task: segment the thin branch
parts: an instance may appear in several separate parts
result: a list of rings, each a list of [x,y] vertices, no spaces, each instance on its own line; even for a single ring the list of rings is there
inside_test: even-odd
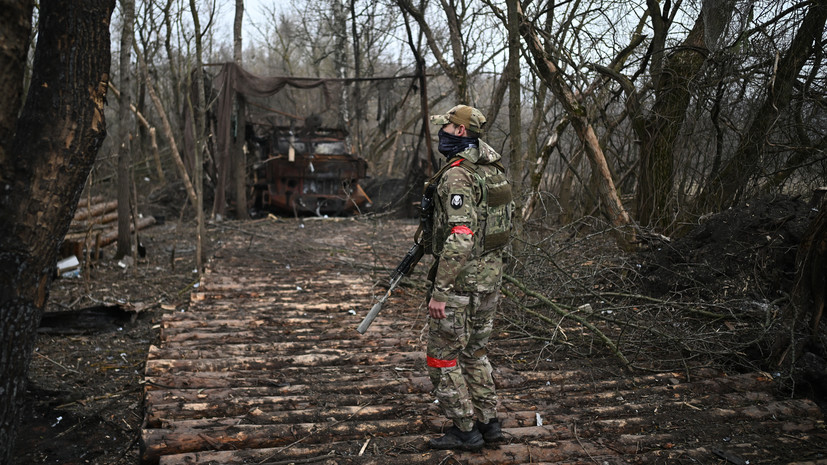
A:
[[[624,366],[629,367],[630,363],[614,343],[601,331],[591,323],[585,319],[579,316],[565,310],[549,299],[541,294],[527,288],[525,284],[510,275],[504,274],[503,278],[516,286],[524,293],[541,301],[547,305],[558,314],[566,318],[570,318],[583,325],[595,333],[614,354],[623,362]],[[535,315],[540,316],[535,312],[531,311],[522,306],[521,307]]]

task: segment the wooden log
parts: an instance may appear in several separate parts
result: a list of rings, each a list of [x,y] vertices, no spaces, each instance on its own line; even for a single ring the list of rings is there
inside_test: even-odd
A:
[[[312,423],[265,425],[239,425],[205,430],[183,428],[172,430],[146,429],[142,430],[142,458],[144,462],[157,463],[162,455],[175,454],[205,450],[274,447],[300,441],[306,444],[330,443],[336,440],[359,439],[369,436],[383,436],[407,434],[412,431],[425,431],[426,427],[421,420],[379,420],[377,421],[343,422],[322,424]]]
[[[327,306],[305,305],[298,308],[286,303],[275,296],[251,297],[236,296],[233,300],[228,299],[195,304],[186,311],[168,314],[164,315],[164,320],[172,322],[194,320],[202,320],[219,316],[245,315],[249,318],[272,318],[274,314],[284,318],[315,318],[336,319],[340,320],[349,319],[357,320],[362,315],[353,313],[348,309],[339,309]],[[242,299],[243,305],[237,300]]]
[[[93,217],[103,215],[103,214],[117,209],[118,200],[112,201],[93,204],[91,207],[78,208],[73,218],[73,221],[81,221]]]
[[[335,303],[343,303],[355,301],[376,301],[372,291],[365,288],[359,281],[349,285],[335,285],[322,281],[309,284],[295,282],[296,277],[292,275],[282,275],[268,271],[263,274],[273,280],[269,281],[261,279],[240,279],[233,282],[217,283],[208,281],[203,283],[203,289],[208,291],[232,293],[250,288],[256,290],[264,289],[296,301],[307,301],[318,298]],[[225,273],[232,273],[232,270],[226,270]],[[364,278],[354,276],[355,280]]]
[[[589,425],[587,415],[580,417],[576,415],[564,415],[554,416],[550,415],[545,418],[554,425],[564,425],[554,427],[552,437],[556,439],[571,438],[571,433],[566,433],[567,425],[575,424],[580,425],[582,429],[578,429],[581,440],[591,437],[596,434]],[[804,418],[803,423],[796,420],[785,421],[767,420],[762,428],[766,430],[776,430],[787,434],[798,431],[803,432],[811,432],[818,429],[817,422],[809,418]],[[693,429],[687,430],[682,427],[676,427],[669,429],[670,433],[658,433],[649,441],[637,441],[641,447],[648,442],[671,439],[672,443],[679,444],[683,441],[693,439],[697,430]],[[505,428],[505,433],[509,441],[541,440],[548,435],[532,426],[525,429],[515,428]],[[191,428],[200,425],[209,425],[217,421],[222,425],[225,420],[199,420],[192,423],[173,421],[167,423],[168,427],[177,429],[186,425]],[[431,429],[446,424],[444,419],[431,416]],[[522,417],[519,421],[524,424],[533,417],[534,411],[519,412]],[[273,417],[274,422],[289,419],[294,412],[284,412]],[[599,436],[603,438],[610,438],[617,435],[617,431],[602,430]],[[243,421],[249,421],[255,415],[266,418],[266,414],[259,413],[254,410],[252,415],[243,416]],[[504,425],[509,424],[518,420],[508,415],[503,417]],[[612,449],[623,452],[623,448],[615,444]],[[699,413],[697,421],[703,421],[706,417]],[[751,430],[758,427],[756,423],[752,422]],[[426,418],[419,412],[417,418]],[[690,424],[698,423],[690,420]],[[662,408],[670,409],[669,405]],[[433,414],[438,414],[434,409]],[[661,430],[665,427],[661,424]]]
[[[161,465],[202,463],[213,464],[240,464],[257,463],[261,465],[297,465],[303,463],[312,463],[344,465],[430,465],[446,463],[455,463],[451,458],[455,455],[450,451],[435,451],[417,454],[395,454],[387,456],[365,456],[361,457],[354,455],[339,456],[339,450],[330,450],[319,455],[301,456],[295,459],[285,459],[282,454],[274,453],[273,461],[257,462],[250,462],[240,459],[222,459],[217,461],[211,457],[205,462],[195,462],[191,460],[204,460],[205,455],[197,453],[176,455],[174,460],[169,457],[161,457]],[[231,455],[240,455],[240,452],[230,452]]]
[[[330,289],[346,290],[345,294],[341,294],[342,300],[349,301],[352,296],[370,295],[372,287],[367,285],[364,277],[357,275],[345,275],[340,279],[326,279],[313,283],[310,290],[305,290],[296,285],[290,283],[292,275],[291,273],[281,273],[288,281],[272,281],[274,273],[269,271],[265,276],[255,274],[244,276],[215,273],[205,274],[202,281],[204,287],[213,290],[236,290],[248,287],[262,287],[279,289],[297,294],[307,293],[319,288]]]
[[[340,407],[363,407],[368,401],[378,405],[383,401],[399,410],[403,409],[407,411],[425,412],[430,411],[437,412],[437,407],[433,402],[433,398],[422,393],[412,394],[391,393],[367,397],[360,394],[328,394],[324,403],[319,401],[319,395],[314,392],[306,392],[302,395],[286,395],[227,399],[220,402],[176,402],[147,404],[147,414],[148,422],[155,425],[162,421],[175,421],[214,418],[239,417],[257,411],[267,414],[296,410],[319,408],[330,405]]]
[[[222,343],[221,338],[231,333],[238,335],[244,335],[252,340],[266,341],[275,339],[297,341],[313,341],[320,342],[342,337],[353,338],[355,332],[354,328],[357,323],[350,325],[341,322],[338,326],[330,325],[324,328],[318,327],[290,328],[286,329],[275,326],[262,326],[250,328],[234,327],[211,327],[207,325],[196,327],[192,325],[188,328],[162,325],[160,332],[162,341],[175,340],[183,336],[192,339],[211,340],[217,343]]]
[[[424,353],[375,354],[329,353],[327,354],[304,354],[286,357],[240,357],[217,359],[180,360],[158,359],[147,361],[145,369],[146,376],[156,376],[169,371],[189,371],[193,372],[204,371],[261,370],[274,371],[287,366],[325,366],[349,364],[366,365],[411,365],[424,362]]]
[[[117,230],[101,235],[100,244],[101,246],[105,246],[117,240]],[[155,224],[156,221],[154,217],[150,216],[149,216],[138,219],[137,224],[138,231]],[[129,230],[133,229],[132,224]]]
[[[236,318],[228,318],[227,314],[222,318],[204,318],[185,320],[165,320],[162,324],[164,328],[176,328],[185,329],[208,328],[212,330],[219,330],[229,328],[253,328],[265,326],[265,327],[286,328],[287,331],[295,331],[294,326],[306,330],[310,328],[321,328],[332,325],[340,325],[339,321],[332,318],[297,317],[293,318],[280,315],[267,317],[253,316],[245,317],[240,315]]]
[[[300,445],[287,448],[268,448],[240,450],[208,451],[166,456],[161,458],[161,465],[180,465],[196,463],[218,463],[229,465],[254,463],[263,465],[291,463],[301,464],[301,459],[308,459],[315,463],[335,463],[341,465],[427,465],[460,463],[468,465],[490,465],[494,463],[525,464],[539,464],[562,463],[574,464],[587,463],[621,463],[617,453],[604,446],[572,440],[542,441],[525,444],[504,444],[495,449],[484,449],[479,453],[431,450],[427,448],[427,441],[434,435],[407,435],[394,437],[375,437],[368,440],[338,442],[326,445]],[[365,453],[358,455],[366,442]]]
[[[151,346],[148,355],[148,359],[188,359],[211,358],[223,358],[241,356],[251,356],[268,355],[272,356],[285,355],[302,352],[322,354],[339,354],[346,355],[353,352],[358,347],[362,353],[419,351],[417,347],[387,345],[381,346],[360,344],[361,341],[351,339],[334,342],[326,341],[324,350],[319,348],[320,344],[315,341],[297,341],[262,343],[239,343],[233,344],[226,341],[221,341],[219,349],[215,346],[193,347],[184,346],[170,347],[162,349],[156,346]]]
[[[217,395],[209,391],[237,391],[232,395],[236,398],[251,397],[258,395],[281,395],[291,393],[299,393],[311,391],[318,394],[332,393],[339,394],[351,394],[360,392],[379,393],[428,393],[433,389],[428,376],[392,379],[385,376],[338,376],[334,378],[325,378],[325,374],[309,373],[301,380],[285,381],[280,377],[272,377],[268,380],[263,378],[268,374],[263,375],[261,379],[244,378],[236,381],[201,377],[197,379],[184,372],[179,382],[187,384],[179,389],[170,389],[160,382],[157,386],[148,385],[158,378],[148,378],[146,391],[148,398],[157,399],[151,392],[156,391],[175,394],[179,391],[186,392],[198,390],[203,394]],[[202,396],[191,400],[202,400],[206,398]],[[167,377],[159,380],[171,379]]]
[[[232,426],[240,424],[259,425],[308,423],[330,421],[353,421],[378,420],[393,416],[394,411],[398,411],[398,407],[390,405],[369,406],[342,406],[266,412],[260,409],[254,409],[242,416],[192,419],[164,419],[157,425],[147,425],[151,428],[156,428],[162,425],[166,429],[177,429],[181,428],[204,429]]]
[[[230,372],[197,372],[177,371],[173,373],[166,373],[159,376],[149,376],[145,378],[147,382],[146,389],[186,389],[217,388],[239,386],[319,385],[336,381],[346,383],[377,377],[392,377],[409,379],[413,384],[421,380],[427,380],[428,376],[421,376],[422,372],[407,368],[380,366],[334,366],[332,367],[313,367],[312,371],[304,367],[286,367],[276,372],[257,370],[238,370]],[[159,386],[152,386],[153,381]]]
[[[287,447],[196,452],[164,456],[160,458],[160,465],[190,465],[194,463],[235,465],[240,464],[257,464],[264,465],[278,463],[326,463],[325,459],[334,461],[338,464],[348,464],[352,460],[367,460],[363,464],[371,463],[385,465],[430,465],[453,462],[449,458],[456,454],[451,451],[437,451],[424,449],[428,436],[411,436],[364,438],[351,441],[340,441],[328,444],[293,444]],[[397,451],[391,455],[373,455],[378,451]],[[416,452],[402,453],[412,449]]]
[[[400,411],[417,412],[410,417],[422,418],[431,428],[438,430],[445,420],[431,398],[423,395],[385,396],[373,396],[371,401],[386,400],[388,404],[373,406],[365,404],[365,396],[346,396],[340,395],[333,398],[338,402],[334,407],[314,405],[315,396],[278,396],[237,399],[219,403],[204,402],[149,404],[145,418],[147,428],[156,428],[175,429],[181,426],[192,428],[199,427],[208,427],[215,423],[224,425],[245,424],[249,425],[282,423],[289,424],[297,423],[327,421],[331,418],[338,420],[371,419],[380,419],[397,416]],[[503,423],[515,427],[534,426],[535,411],[509,411],[502,414]],[[400,406],[399,399],[405,399],[404,407]],[[229,423],[223,423],[228,419],[235,419]]]
[[[79,210],[95,204],[103,202],[105,199],[105,197],[101,195],[95,195],[90,198],[82,195],[78,202],[77,209]]]
[[[773,386],[754,374],[744,374],[713,380],[701,380],[691,383],[686,383],[648,386],[645,390],[638,390],[634,384],[626,384],[625,389],[621,389],[616,380],[601,380],[590,385],[578,382],[557,385],[552,383],[544,386],[537,386],[529,392],[515,393],[515,399],[522,400],[528,400],[542,396],[545,392],[558,394],[566,393],[565,397],[573,397],[575,392],[585,392],[596,400],[603,402],[608,402],[621,397],[626,401],[636,399],[642,392],[646,395],[661,395],[668,398],[680,395],[704,396],[714,393],[763,391],[768,392],[772,390]]]
[[[65,242],[81,242],[86,249],[91,249],[93,246],[97,248],[103,247],[117,240],[117,228],[107,228],[105,232],[101,230],[100,234],[90,235],[85,232],[68,234],[65,239]],[[138,229],[141,230],[155,224],[155,218],[151,216],[138,219]],[[133,225],[130,225],[130,230],[134,229]]]
[[[299,302],[270,289],[260,288],[256,290],[249,289],[242,291],[222,291],[208,290],[191,294],[190,303],[199,303],[220,300],[225,300],[237,304],[236,299],[255,299],[262,300],[263,305],[258,308],[252,307],[245,302],[244,310],[249,310],[249,315],[263,315],[272,314],[274,307],[279,310],[283,309],[288,311],[287,316],[294,316],[299,317],[304,316],[308,313],[315,313],[328,315],[343,314],[355,308],[367,308],[370,302],[366,299],[359,301],[352,301],[335,304],[315,301],[307,303]]]
[[[312,391],[317,394],[328,392],[334,392],[340,394],[350,394],[363,393],[367,395],[380,392],[385,393],[409,393],[414,390],[409,384],[401,380],[381,379],[367,379],[360,382],[343,383],[337,380],[330,383],[326,386],[312,385],[301,385],[241,387],[236,387],[225,389],[189,389],[159,390],[147,391],[146,396],[147,403],[156,404],[174,402],[219,402],[230,399],[234,399],[304,393]]]
[[[317,407],[322,404],[331,406],[335,400],[337,406],[362,406],[369,400],[375,403],[385,401],[395,405],[400,405],[398,400],[403,399],[411,406],[417,405],[426,407],[433,404],[433,398],[419,394],[405,394],[393,393],[373,395],[369,398],[360,394],[346,394],[330,393],[326,395],[325,403],[321,401],[319,395],[311,390],[301,394],[233,398],[223,399],[217,402],[204,401],[200,402],[179,402],[173,401],[148,405],[147,410],[152,417],[159,419],[187,419],[242,416],[256,409],[268,412]]]
[[[219,417],[233,417],[242,416],[256,409],[260,409],[265,412],[299,410],[313,407],[314,397],[309,395],[285,395],[283,396],[266,396],[243,399],[230,399],[229,401],[217,403],[203,402],[156,404],[147,406],[147,415],[148,423],[157,424],[162,420],[183,419],[195,419]],[[360,401],[352,397],[345,399],[341,405],[348,406],[359,405]]]
[[[302,340],[285,341],[278,343],[281,350],[288,350],[288,347],[292,347],[296,350],[312,350],[324,341],[325,346],[336,349],[358,348],[363,347],[369,350],[377,349],[396,350],[407,348],[419,347],[414,339],[384,338],[373,338],[365,340],[354,339],[351,331],[347,331],[351,334],[349,338],[334,337],[312,341]],[[216,343],[228,345],[243,345],[257,340],[250,337],[251,333],[244,331],[240,332],[208,333],[177,332],[173,334],[167,333],[164,342],[165,346],[173,346],[185,349],[193,349],[201,347],[214,347]],[[251,344],[268,344],[253,342]]]
[[[69,232],[66,236],[76,236],[80,234],[85,234],[90,228],[95,229],[101,229],[106,228],[108,224],[117,220],[118,216],[117,211],[109,213],[100,216],[96,216],[86,220],[74,221],[71,223]]]

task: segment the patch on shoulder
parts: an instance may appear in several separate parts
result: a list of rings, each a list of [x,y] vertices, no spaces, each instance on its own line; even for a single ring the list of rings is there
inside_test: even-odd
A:
[[[452,194],[450,199],[450,203],[453,209],[458,209],[462,207],[464,202],[463,195],[461,194]]]

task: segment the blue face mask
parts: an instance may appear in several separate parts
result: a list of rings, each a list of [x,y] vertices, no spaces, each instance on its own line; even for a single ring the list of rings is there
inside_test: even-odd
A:
[[[450,158],[470,147],[476,147],[478,143],[478,138],[472,137],[463,137],[454,135],[446,132],[441,128],[438,133],[439,142],[438,147],[439,152],[443,154],[446,158]]]

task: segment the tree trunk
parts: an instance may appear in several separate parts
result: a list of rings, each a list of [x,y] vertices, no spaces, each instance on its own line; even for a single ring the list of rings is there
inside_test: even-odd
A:
[[[236,93],[237,117],[233,163],[234,184],[235,190],[236,218],[240,220],[246,220],[250,218],[247,205],[246,180],[246,155],[245,151],[246,139],[246,103],[243,97]],[[243,62],[242,49],[242,22],[244,7],[244,0],[236,0],[236,7],[233,31],[234,39],[234,60],[238,66],[242,66]]]
[[[524,207],[522,211],[523,221],[527,221],[535,211],[540,195],[540,188],[550,156],[557,147],[560,136],[568,125],[568,119],[564,117],[555,127],[536,159],[529,175],[529,189]],[[561,194],[560,208],[564,213],[568,211],[566,204],[562,202],[562,196]]]
[[[0,463],[10,463],[15,431],[20,418],[20,402],[25,390],[25,379],[36,336],[36,330],[46,303],[59,247],[68,228],[85,182],[105,135],[104,109],[110,66],[109,20],[114,6],[113,0],[68,2],[45,0],[40,5],[39,29],[31,86],[12,141],[1,140],[6,155],[0,164],[3,181],[0,220],[4,230],[0,240],[0,385]],[[17,76],[1,81],[8,86],[0,94],[19,91],[25,60],[18,65],[0,70],[4,77]],[[4,12],[3,18],[12,13],[15,25],[27,22],[32,10],[30,4]],[[17,26],[8,29],[17,35],[8,36],[12,44],[28,43],[30,31]],[[16,114],[19,108],[5,108],[1,111]]]
[[[23,84],[27,60],[27,55],[32,25],[31,21],[34,1],[28,0],[19,2],[4,2],[4,9],[8,9],[0,17],[0,41],[2,45],[0,49],[0,168],[5,168],[7,164],[8,151],[10,142],[13,136],[24,90]],[[0,183],[7,178],[7,173],[0,171]]]
[[[360,38],[358,27],[361,18],[357,18],[357,7],[356,0],[349,0],[348,10],[350,14],[350,20],[354,70],[353,75],[356,80],[352,83],[354,96],[352,100],[354,112],[351,131],[353,139],[351,150],[358,155],[362,155],[364,151],[362,128],[362,121],[367,113],[366,108],[366,101],[362,99],[361,90],[361,84],[359,80],[362,76],[362,54]]]
[[[669,212],[672,201],[674,175],[673,148],[680,129],[684,122],[691,95],[689,84],[701,69],[707,52],[704,36],[703,12],[696,19],[695,25],[682,44],[665,62],[662,69],[655,77],[657,98],[649,117],[641,124],[634,125],[641,140],[641,162],[639,168],[639,183],[635,199],[636,218],[641,225],[656,225],[662,228],[668,227],[672,216]],[[660,12],[654,11],[651,17],[658,17]]]
[[[132,255],[132,235],[130,235],[132,178],[131,172],[132,154],[130,137],[131,123],[131,80],[132,72],[130,67],[132,43],[134,35],[134,26],[135,4],[134,0],[121,0],[122,19],[123,23],[120,44],[120,56],[119,71],[120,75],[118,103],[118,132],[117,136],[118,146],[117,188],[118,208],[118,237],[115,258],[120,259],[127,255]]]
[[[196,102],[190,102],[193,118],[194,147],[195,145],[193,177],[195,186],[197,227],[196,240],[196,265],[199,275],[202,273],[206,255],[204,248],[204,241],[206,237],[206,229],[203,205],[203,155],[206,144],[205,140],[206,128],[205,88],[202,58],[203,56],[202,35],[198,12],[196,7],[195,0],[190,0],[189,2],[195,30],[195,37],[196,51],[194,72],[189,74],[195,79],[194,87],[196,91]],[[193,85],[188,87],[192,89]]]
[[[506,66],[508,70],[507,75],[509,91],[509,124],[510,136],[509,167],[510,175],[514,189],[515,212],[514,217],[514,235],[521,236],[523,228],[523,198],[524,193],[523,174],[524,154],[522,138],[521,110],[522,106],[520,60],[521,51],[520,46],[519,17],[515,2],[507,2],[507,19],[509,59]]]
[[[332,20],[331,26],[334,43],[333,64],[339,79],[343,80],[347,78],[347,67],[348,61],[347,46],[348,42],[347,31],[348,20],[347,15],[347,7],[343,0],[331,0]],[[338,109],[338,127],[345,129],[350,127],[350,116],[349,112],[350,104],[350,98],[347,85],[341,86],[341,103]],[[349,130],[346,137],[348,146],[352,148],[352,137]]]
[[[428,97],[425,60],[413,37],[409,21],[407,15],[403,13],[405,24],[408,44],[416,62],[418,81],[420,86],[421,124],[417,149],[413,151],[413,156],[406,170],[405,184],[407,193],[403,203],[403,215],[412,216],[418,213],[416,207],[421,199],[422,187],[427,179],[434,173],[438,164],[431,146]],[[427,160],[423,159],[420,153],[419,146],[424,143]]]

